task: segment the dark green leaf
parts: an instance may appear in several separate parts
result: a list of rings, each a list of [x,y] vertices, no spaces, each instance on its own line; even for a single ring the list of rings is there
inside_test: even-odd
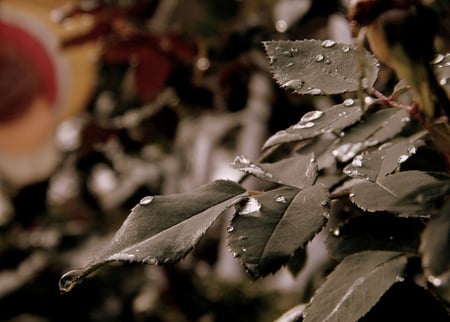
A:
[[[315,137],[326,133],[335,132],[339,132],[343,129],[357,122],[362,116],[362,111],[358,100],[349,99],[342,103],[321,111],[312,111],[305,114],[298,123],[284,130],[278,132],[269,138],[265,143],[263,147],[264,149],[277,144],[285,143],[302,140]]]
[[[244,156],[237,156],[232,164],[233,168],[243,171],[263,180],[275,183],[279,183],[292,186],[301,189],[312,186],[317,178],[317,165],[313,154],[308,155],[299,155],[272,163],[253,163]]]
[[[253,278],[264,276],[279,269],[298,248],[304,246],[325,224],[328,213],[328,192],[325,187],[317,185],[305,189],[301,191],[292,187],[283,187],[266,192],[260,195],[248,198],[245,202],[237,206],[237,212],[229,228],[229,245],[234,255],[240,259]]]
[[[407,263],[407,258],[401,252],[377,251],[366,251],[346,257],[335,269],[317,291],[305,311],[304,322],[315,321],[325,321],[329,322],[338,321],[344,321],[349,322],[356,321],[366,314],[378,301],[387,290],[402,277]]]
[[[354,47],[346,44],[341,44],[328,40],[324,41],[316,40],[305,40],[301,41],[270,41],[264,42],[264,44],[275,78],[281,87],[299,94],[320,95],[337,94],[348,92],[357,91],[360,86],[360,61],[361,57]],[[370,53],[364,50],[364,55],[365,67],[364,74],[365,80],[363,85],[368,88],[372,87],[378,75],[378,62]]]
[[[107,263],[113,261],[141,262],[152,264],[173,263],[185,256],[196,244],[200,238],[224,210],[235,202],[238,197],[246,194],[246,190],[233,181],[219,180],[202,187],[192,192],[166,196],[151,196],[143,198],[140,203],[134,207],[130,214],[116,234],[111,244],[107,247],[84,268],[67,273],[61,279],[60,284],[62,291],[68,291],[75,285],[83,280],[86,275]]]
[[[399,200],[398,204],[416,204],[420,206],[425,209],[430,209],[435,204],[436,200],[450,193],[450,180],[438,180],[431,183],[418,186],[418,187],[406,195],[400,200]]]
[[[383,177],[393,172],[400,167],[401,164],[406,161],[409,157],[415,153],[418,147],[424,144],[423,140],[420,140],[427,132],[421,132],[409,138],[403,138],[392,141],[379,147],[379,149],[366,153],[355,156],[352,162],[344,168],[343,172],[351,177],[365,179],[373,182],[379,177]]]
[[[371,114],[366,122],[361,122],[353,127],[342,136],[337,144],[333,149],[331,153],[341,162],[346,162],[350,160],[361,151],[366,148],[377,145],[393,137],[399,133],[410,120],[408,113],[405,109],[397,108],[390,108],[380,110],[373,114]]]
[[[422,219],[397,217],[384,213],[379,215],[363,215],[350,219],[341,226],[330,228],[331,233],[327,235],[325,242],[331,256],[339,260],[348,255],[366,250],[386,250],[416,253],[419,245],[420,234],[424,226]]]
[[[450,303],[450,200],[445,205],[441,210],[439,214],[431,218],[426,227],[422,235],[420,248],[420,252],[422,256],[422,264],[426,276],[431,285],[435,287],[437,293],[446,301]]]
[[[414,216],[423,214],[423,208],[413,203],[398,203],[404,197],[421,186],[431,184],[437,180],[426,173],[419,171],[405,171],[384,177],[380,177],[376,182],[363,182],[356,185],[352,188],[350,196],[351,201],[363,210],[371,212],[382,211],[388,211],[406,216]]]

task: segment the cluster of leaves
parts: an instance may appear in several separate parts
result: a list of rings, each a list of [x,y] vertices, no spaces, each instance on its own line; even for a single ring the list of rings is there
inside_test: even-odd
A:
[[[68,291],[95,270],[112,261],[139,262],[158,265],[175,263],[188,254],[216,219],[228,209],[234,209],[234,216],[228,226],[228,244],[233,256],[239,259],[251,277],[255,279],[275,272],[287,264],[294,275],[299,272],[306,257],[305,246],[319,233],[324,235],[330,256],[339,262],[320,287],[302,313],[288,320],[319,321],[356,321],[365,316],[388,290],[399,283],[417,283],[432,292],[443,303],[450,303],[450,242],[450,204],[446,197],[450,190],[450,180],[444,158],[430,144],[427,131],[410,115],[409,110],[392,98],[409,96],[408,87],[398,85],[388,99],[373,88],[378,75],[378,61],[363,49],[332,41],[306,40],[302,41],[269,41],[264,43],[274,76],[281,87],[299,94],[316,95],[350,94],[343,102],[325,109],[307,112],[296,124],[271,136],[264,144],[263,162],[254,162],[243,156],[237,156],[231,166],[266,182],[272,187],[262,192],[247,191],[241,184],[221,179],[191,192],[173,195],[144,197],[134,208],[115,236],[112,244],[101,252],[84,268],[68,272],[60,280],[61,291]],[[434,61],[437,77],[447,79],[450,73],[450,55],[438,55]],[[287,146],[291,152],[280,159],[271,160]],[[433,164],[426,163],[433,156]]]

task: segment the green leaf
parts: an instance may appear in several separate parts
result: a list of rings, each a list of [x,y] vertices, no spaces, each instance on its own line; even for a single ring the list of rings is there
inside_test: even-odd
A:
[[[415,216],[423,214],[424,209],[420,206],[414,203],[400,203],[399,201],[422,185],[427,185],[437,181],[435,178],[421,171],[404,171],[384,177],[380,177],[376,182],[363,182],[356,185],[352,188],[350,196],[351,201],[363,210],[371,212],[382,211],[387,211],[400,214],[406,216]]]
[[[419,246],[420,234],[424,227],[422,218],[407,218],[397,217],[384,213],[379,215],[368,215],[366,214],[350,219],[338,227],[330,228],[331,233],[327,234],[325,242],[330,255],[334,258],[340,260],[348,255],[366,250],[380,250],[399,251],[407,253],[416,253]]]
[[[326,133],[335,132],[339,132],[343,129],[357,122],[362,116],[362,111],[358,100],[348,99],[342,103],[320,111],[312,111],[305,114],[297,124],[291,126],[285,130],[279,131],[268,139],[264,144],[263,149],[279,144],[302,140],[315,137]]]
[[[236,169],[240,170],[263,180],[275,183],[289,185],[301,189],[312,186],[317,178],[317,165],[313,154],[307,155],[299,155],[281,160],[273,163],[253,163],[244,156],[237,156],[231,165]]]
[[[411,137],[395,139],[388,143],[381,146],[376,150],[358,155],[354,157],[353,161],[344,168],[343,172],[351,177],[356,178],[365,179],[373,182],[380,178],[385,176],[393,172],[399,168],[402,163],[415,153],[418,147],[424,145],[424,141],[420,139],[427,133],[425,132],[421,132]]]
[[[431,218],[422,234],[420,249],[421,257],[425,275],[430,283],[434,288],[436,292],[441,298],[450,303],[450,200],[445,205],[441,210],[439,214]]]
[[[235,202],[240,197],[246,194],[246,190],[233,181],[219,180],[191,192],[166,196],[149,196],[142,199],[140,203],[133,208],[130,214],[116,234],[111,244],[107,247],[87,265],[83,268],[66,273],[60,280],[60,287],[62,291],[68,291],[75,285],[81,282],[88,274],[109,262],[114,261],[139,262],[151,264],[174,263],[186,255],[196,244],[201,237],[223,211]]]
[[[263,43],[265,47],[275,79],[281,87],[299,94],[322,95],[338,94],[348,92],[357,91],[360,86],[360,61],[361,57],[354,47],[346,44],[342,44],[328,40],[324,41],[316,40],[305,40],[301,41],[267,41]],[[364,76],[366,80],[363,85],[368,88],[372,87],[376,80],[378,73],[378,62],[368,51],[364,50],[364,57],[365,65]]]
[[[339,161],[346,162],[350,160],[361,151],[368,147],[378,145],[400,133],[404,127],[410,120],[408,112],[404,109],[398,108],[388,108],[377,111],[373,114],[369,115],[368,120],[364,122],[360,122],[344,134],[331,152]]]
[[[407,264],[407,259],[405,255],[399,252],[379,251],[366,251],[346,257],[335,269],[317,291],[313,297],[311,302],[305,310],[303,322],[316,321],[325,321],[329,322],[338,321],[344,321],[349,322],[356,321],[366,314],[378,301],[387,290],[402,277],[404,271]]]
[[[329,194],[326,188],[320,185],[315,185],[301,191],[292,187],[284,187],[272,190],[256,196],[249,198],[244,202],[237,206],[237,211],[229,227],[229,245],[234,256],[239,257],[241,261],[253,278],[264,276],[279,269],[298,248],[302,247],[318,233],[325,223],[328,215]]]

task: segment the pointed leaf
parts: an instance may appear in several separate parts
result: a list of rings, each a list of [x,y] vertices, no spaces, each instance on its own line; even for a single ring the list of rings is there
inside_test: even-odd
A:
[[[316,321],[325,321],[329,322],[340,321],[346,321],[350,322],[359,320],[363,316],[373,307],[387,290],[402,276],[407,264],[407,258],[401,252],[377,251],[366,251],[346,257],[335,269],[317,291],[313,297],[311,302],[305,310],[304,318],[303,322]]]
[[[417,215],[421,215],[424,211],[422,207],[413,203],[398,203],[404,197],[422,185],[427,185],[437,181],[436,179],[420,171],[406,171],[397,173],[384,177],[379,178],[378,182],[363,182],[358,184],[352,188],[350,196],[351,201],[363,210],[371,212],[380,211],[388,211],[410,216]]]
[[[405,109],[397,108],[390,108],[380,110],[373,114],[369,115],[367,122],[361,122],[352,128],[341,137],[339,143],[333,149],[331,153],[341,162],[346,162],[350,160],[361,151],[366,148],[377,145],[393,137],[399,133],[410,120],[408,113]]]
[[[431,218],[426,227],[422,235],[420,249],[422,264],[426,276],[431,285],[435,287],[438,294],[446,301],[450,303],[450,202],[448,201],[441,210],[439,214]]]
[[[301,191],[292,187],[284,187],[272,190],[248,199],[246,204],[240,204],[229,228],[229,245],[234,255],[240,259],[253,278],[264,276],[279,269],[298,248],[302,247],[318,233],[325,223],[328,212],[328,204],[329,198],[327,188],[317,185],[305,189]]]
[[[361,57],[354,47],[346,44],[342,44],[329,40],[322,41],[318,40],[304,40],[302,41],[268,41],[263,43],[265,47],[275,78],[282,88],[285,88],[299,94],[320,95],[338,94],[346,92],[358,91],[360,84],[360,61]],[[364,76],[366,80],[363,85],[368,88],[373,86],[377,77],[378,71],[377,61],[368,51],[364,50],[364,57],[365,65]]]
[[[133,208],[130,214],[116,234],[111,244],[87,265],[82,269],[69,272],[61,278],[60,285],[63,291],[67,291],[83,280],[86,275],[110,261],[142,262],[151,264],[172,263],[181,259],[194,247],[200,238],[222,212],[246,192],[241,186],[232,181],[219,180],[191,192],[166,196],[150,196],[143,198],[139,204]]]
[[[348,99],[342,103],[320,111],[313,111],[306,113],[298,123],[284,130],[278,132],[269,138],[264,144],[263,149],[279,144],[302,140],[315,137],[325,133],[335,132],[339,132],[343,129],[357,122],[362,116],[362,111],[358,100]],[[319,117],[311,119],[310,115],[320,115]]]
[[[243,171],[263,180],[275,183],[288,185],[302,189],[313,185],[317,177],[317,165],[313,154],[308,155],[299,155],[272,163],[253,163],[244,156],[237,156],[231,165],[236,169]]]
[[[379,177],[383,177],[393,172],[400,167],[400,165],[416,152],[417,148],[423,145],[424,141],[419,139],[424,136],[427,132],[421,132],[409,138],[403,138],[395,140],[381,146],[376,150],[366,153],[360,154],[354,157],[353,161],[344,168],[343,172],[351,177],[365,179],[374,182]]]

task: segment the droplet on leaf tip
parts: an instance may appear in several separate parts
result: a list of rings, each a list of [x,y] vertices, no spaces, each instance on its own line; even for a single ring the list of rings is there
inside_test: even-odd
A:
[[[86,271],[82,270],[73,270],[66,273],[60,278],[59,283],[59,287],[60,291],[65,293],[69,292],[72,288],[80,282]]]
[[[147,196],[143,198],[142,198],[139,203],[142,206],[146,206],[152,202],[153,201],[155,197],[153,196]]]

